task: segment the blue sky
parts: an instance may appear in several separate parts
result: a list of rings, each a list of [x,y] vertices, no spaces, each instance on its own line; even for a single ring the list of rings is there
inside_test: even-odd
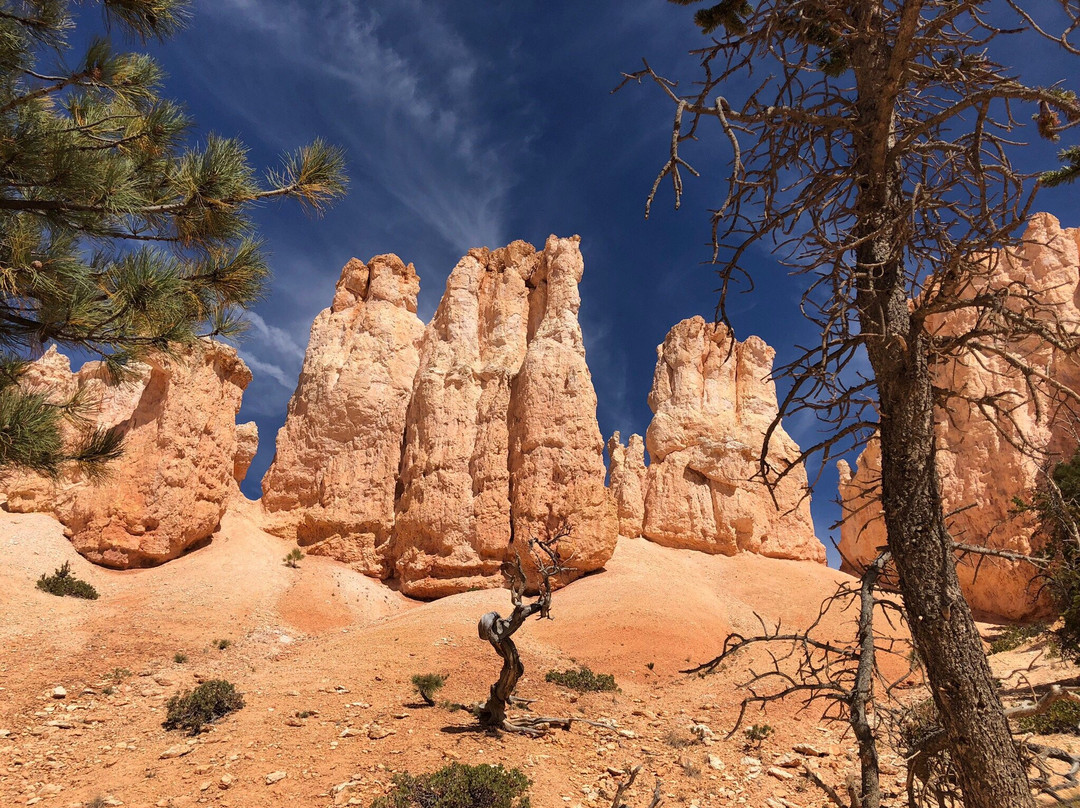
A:
[[[198,0],[189,30],[153,50],[169,74],[167,94],[186,103],[203,135],[211,131],[245,140],[257,165],[273,166],[279,154],[320,136],[346,149],[351,183],[350,195],[322,219],[311,219],[290,203],[260,207],[255,216],[271,252],[272,280],[266,299],[250,313],[251,329],[239,349],[256,376],[245,396],[241,419],[258,421],[261,447],[243,488],[256,497],[298,375],[312,319],[330,300],[340,269],[349,258],[392,252],[415,264],[421,278],[420,317],[430,319],[455,261],[472,246],[497,247],[519,238],[540,245],[549,233],[581,235],[585,262],[581,316],[589,363],[598,395],[601,432],[644,433],[651,415],[646,403],[658,345],[675,322],[696,314],[711,318],[717,301],[710,257],[707,209],[723,196],[725,154],[718,132],[709,131],[692,158],[706,176],[688,182],[681,212],[672,210],[670,190],[661,193],[649,222],[643,216],[645,197],[667,152],[672,109],[655,88],[632,86],[612,95],[622,70],[635,70],[646,56],[659,72],[692,78],[694,64],[684,53],[702,42],[688,9],[659,0],[572,2],[477,2],[406,0]],[[785,358],[795,344],[812,339],[813,329],[799,319],[799,285],[762,253],[756,291],[736,299],[730,310],[738,338],[759,334]],[[817,533],[828,545],[835,516],[836,470],[827,468],[813,497]],[[1049,193],[1038,207],[1056,213],[1066,226],[1080,225],[1074,189]],[[820,439],[819,426],[807,418],[784,425],[803,446]],[[1038,67],[1052,80],[1076,69],[1047,62]]]

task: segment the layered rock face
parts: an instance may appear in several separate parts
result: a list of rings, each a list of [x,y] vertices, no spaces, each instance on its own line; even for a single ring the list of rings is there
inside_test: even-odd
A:
[[[20,474],[6,481],[9,510],[54,512],[77,550],[93,562],[120,569],[163,563],[212,536],[230,499],[239,495],[237,474],[245,472],[258,437],[253,424],[237,427],[235,418],[252,374],[231,348],[204,341],[181,351],[175,358],[159,356],[133,366],[131,377],[122,382],[113,382],[100,362],[90,362],[73,375],[68,359],[52,348],[28,371],[23,384],[53,392],[59,401],[82,389],[88,401],[99,403],[95,424],[105,428],[120,426],[126,433],[124,455],[111,465],[109,478],[97,486],[72,473],[56,483],[36,475]]]
[[[374,257],[367,265],[353,258],[342,270],[331,307],[322,311],[314,321],[298,385],[289,405],[285,426],[278,432],[275,459],[261,482],[267,530],[296,541],[314,554],[325,554],[347,562],[371,576],[387,576],[386,548],[394,521],[395,492],[406,413],[419,360],[418,346],[425,327],[416,315],[419,281],[414,268],[391,254]]]
[[[954,541],[1030,554],[1035,524],[1031,517],[1012,513],[1014,496],[1029,500],[1040,482],[1043,459],[1018,448],[1021,440],[1046,453],[1049,464],[1069,458],[1076,447],[1076,421],[1060,395],[1049,395],[1044,389],[1029,390],[1023,377],[1012,370],[1001,357],[972,354],[935,368],[935,385],[960,392],[968,399],[995,397],[1009,404],[1009,418],[992,423],[973,405],[958,397],[950,400],[948,413],[938,415],[938,465],[944,507]],[[1042,301],[1056,307],[1059,321],[1080,328],[1080,255],[1080,229],[1063,229],[1054,217],[1041,213],[1033,218],[1018,249],[999,255],[988,285],[992,289],[1013,288],[1037,292]],[[850,572],[872,561],[887,541],[880,506],[874,498],[881,467],[880,446],[873,441],[859,459],[854,474],[845,462],[840,463],[840,495],[847,517],[841,529],[840,551]],[[964,558],[958,568],[961,586],[973,609],[985,615],[1020,620],[1045,614],[1047,601],[1037,601],[1031,566],[995,558]],[[1057,384],[1080,391],[1080,363],[1043,341],[1033,342],[1006,346]],[[973,324],[973,313],[960,310],[931,324],[942,335],[965,333]]]
[[[619,432],[615,432],[607,443],[609,459],[609,487],[617,508],[619,523],[619,535],[631,538],[640,537],[644,520],[644,502],[647,485],[647,470],[645,462],[645,447],[641,435],[631,434],[626,445],[621,444],[621,436]]]
[[[755,478],[765,431],[777,413],[776,389],[770,377],[775,352],[756,336],[738,344],[725,326],[694,317],[673,327],[660,347],[649,404],[655,414],[646,434],[646,446],[650,455],[641,532],[648,539],[667,546],[731,555],[744,550],[776,558],[825,561],[825,549],[814,533],[804,468],[798,464],[777,487],[774,500],[765,486]],[[773,468],[783,468],[799,456],[799,447],[780,427],[772,433],[768,458]],[[632,513],[635,504],[629,501],[619,512]]]
[[[614,508],[604,488],[602,441],[596,421],[596,402],[577,319],[582,261],[577,239],[550,239],[542,252],[521,241],[498,250],[476,249],[464,257],[450,274],[442,301],[426,330],[415,316],[418,284],[414,270],[393,256],[382,256],[365,265],[355,259],[344,269],[332,307],[316,318],[300,380],[278,439],[276,457],[262,484],[268,528],[374,576],[396,578],[405,594],[430,599],[474,588],[502,585],[501,565],[512,557],[511,536],[543,536],[567,517],[574,528],[563,549],[578,575],[601,567],[613,551],[617,532]]]
[[[391,550],[394,573],[406,594],[429,599],[472,588],[502,585],[501,568],[511,552],[511,537],[542,536],[564,518],[572,520],[574,531],[564,550],[572,553],[577,575],[602,567],[613,551],[616,535],[614,509],[605,492],[601,437],[596,421],[596,399],[585,359],[577,313],[580,302],[577,287],[583,267],[577,239],[550,238],[541,254],[522,241],[496,251],[472,250],[449,276],[444,297],[423,339],[420,364],[408,413],[398,503]]]
[[[509,412],[511,383],[521,368],[527,349],[528,281],[538,262],[534,247],[520,241],[498,250],[474,249],[459,262],[447,280],[445,293],[422,341],[420,365],[409,406],[392,551],[394,572],[407,595],[430,598],[478,587],[501,585],[500,568],[505,558],[510,535]]]

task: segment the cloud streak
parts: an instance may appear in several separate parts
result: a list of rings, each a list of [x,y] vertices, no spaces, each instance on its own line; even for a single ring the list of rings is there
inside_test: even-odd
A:
[[[479,83],[484,61],[439,13],[438,9],[413,3],[359,2],[352,0],[326,0],[316,6],[296,0],[217,0],[201,9],[225,30],[243,24],[286,64],[301,85],[335,96],[335,111],[347,109],[350,115],[334,115],[329,122],[334,130],[323,135],[345,147],[360,177],[353,190],[361,189],[374,205],[391,198],[437,233],[458,253],[478,245],[499,246],[505,239],[504,206],[513,185],[510,163],[518,143],[507,142],[493,124],[486,96]],[[242,106],[253,125],[264,128],[269,117]],[[423,42],[427,46],[406,52],[400,42]]]

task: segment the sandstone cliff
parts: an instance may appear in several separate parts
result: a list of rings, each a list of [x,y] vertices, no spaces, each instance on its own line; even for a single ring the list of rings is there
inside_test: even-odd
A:
[[[93,562],[120,569],[162,563],[207,539],[217,529],[229,499],[240,496],[237,483],[253,455],[254,424],[238,428],[235,419],[251,374],[232,348],[204,341],[171,357],[158,356],[133,366],[130,378],[120,383],[111,379],[100,362],[90,362],[73,375],[68,359],[52,348],[28,371],[24,384],[55,393],[57,401],[83,389],[88,401],[100,403],[95,424],[107,428],[121,426],[126,434],[124,456],[111,465],[109,478],[99,486],[71,473],[55,483],[37,475],[17,474],[5,482],[10,512],[54,512],[77,550]]]
[[[775,352],[756,336],[738,344],[725,326],[694,317],[674,325],[660,347],[649,404],[655,414],[645,436],[649,457],[642,535],[667,546],[731,555],[744,550],[772,557],[825,562],[825,549],[813,532],[805,469],[799,464],[777,487],[774,502],[765,486],[756,478],[765,431],[777,413],[776,389],[770,377]],[[777,470],[798,457],[800,449],[781,427],[771,437],[768,460]]]
[[[424,328],[416,314],[419,280],[413,267],[390,254],[373,258],[367,265],[354,258],[343,267],[332,304],[314,320],[297,388],[289,404],[286,423],[277,436],[275,459],[261,482],[269,532],[295,540],[310,553],[328,555],[351,564],[367,574],[386,578],[388,571],[385,553],[394,519],[395,492],[406,413],[419,360],[418,346]]]
[[[1014,496],[1029,499],[1039,482],[1041,465],[1068,458],[1076,447],[1075,418],[1059,397],[1037,388],[1033,392],[998,356],[970,355],[935,368],[937,386],[961,392],[969,399],[993,397],[1009,403],[1009,417],[992,424],[974,405],[955,397],[938,417],[938,462],[944,507],[952,536],[959,542],[1027,553],[1032,551],[1033,520],[1012,513]],[[1080,292],[1080,229],[1062,229],[1058,221],[1047,213],[1034,216],[1018,249],[1000,254],[988,285],[992,290],[1013,287],[1038,293],[1044,302],[1056,305],[1059,320],[1080,328],[1077,296]],[[840,462],[840,495],[847,517],[841,529],[840,551],[849,570],[870,562],[886,542],[880,507],[870,494],[880,477],[880,447],[872,442],[860,457],[854,475],[846,462]],[[985,615],[1027,620],[1045,613],[1046,601],[1036,602],[1031,566],[999,559],[965,559],[958,567],[962,588],[973,608]],[[1042,341],[1009,346],[1055,382],[1080,391],[1080,363]],[[958,311],[931,324],[943,334],[957,334],[973,325],[971,312]],[[1022,440],[1046,454],[1043,459],[1017,447]]]

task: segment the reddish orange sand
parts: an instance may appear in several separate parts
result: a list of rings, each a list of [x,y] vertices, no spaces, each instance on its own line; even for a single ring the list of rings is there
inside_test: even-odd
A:
[[[255,527],[253,504],[240,503],[209,546],[155,569],[119,572],[93,567],[74,552],[51,516],[0,514],[0,805],[80,806],[100,796],[126,806],[365,806],[388,790],[394,772],[427,772],[453,761],[519,766],[532,781],[533,806],[610,806],[614,788],[612,770],[643,763],[642,775],[627,798],[632,806],[646,806],[656,776],[663,780],[664,806],[825,806],[825,796],[804,778],[781,779],[768,771],[799,742],[832,753],[815,761],[825,779],[840,788],[856,763],[842,725],[822,722],[819,709],[797,714],[798,702],[750,716],[777,729],[758,751],[747,751],[742,733],[725,741],[743,694],[738,688],[755,656],[747,655],[716,676],[685,676],[678,669],[714,656],[729,631],[755,631],[755,611],[768,621],[803,626],[816,615],[819,603],[847,576],[819,565],[751,556],[715,557],[622,538],[608,568],[554,594],[552,621],[530,621],[515,635],[527,670],[518,695],[535,699],[534,712],[613,722],[618,731],[580,724],[539,739],[476,732],[470,714],[420,706],[409,682],[414,673],[439,672],[450,676],[439,697],[460,703],[481,700],[498,672],[498,659],[475,630],[483,612],[510,610],[504,590],[478,591],[420,604],[325,558],[307,557],[293,570],[281,563],[290,546]],[[161,729],[167,698],[207,678],[227,678],[245,695],[246,707],[195,738]],[[577,664],[614,674],[621,692],[577,695],[544,681],[544,672]],[[65,562],[102,593],[96,602],[56,597],[34,589],[34,579]],[[702,744],[689,731],[694,722],[710,727],[716,739]],[[824,627],[837,636],[852,629],[839,615]],[[266,777],[277,771],[287,775],[272,785]],[[66,689],[66,699],[52,698],[57,685]],[[232,640],[225,651],[213,646],[217,639]],[[184,756],[161,758],[175,746]]]

